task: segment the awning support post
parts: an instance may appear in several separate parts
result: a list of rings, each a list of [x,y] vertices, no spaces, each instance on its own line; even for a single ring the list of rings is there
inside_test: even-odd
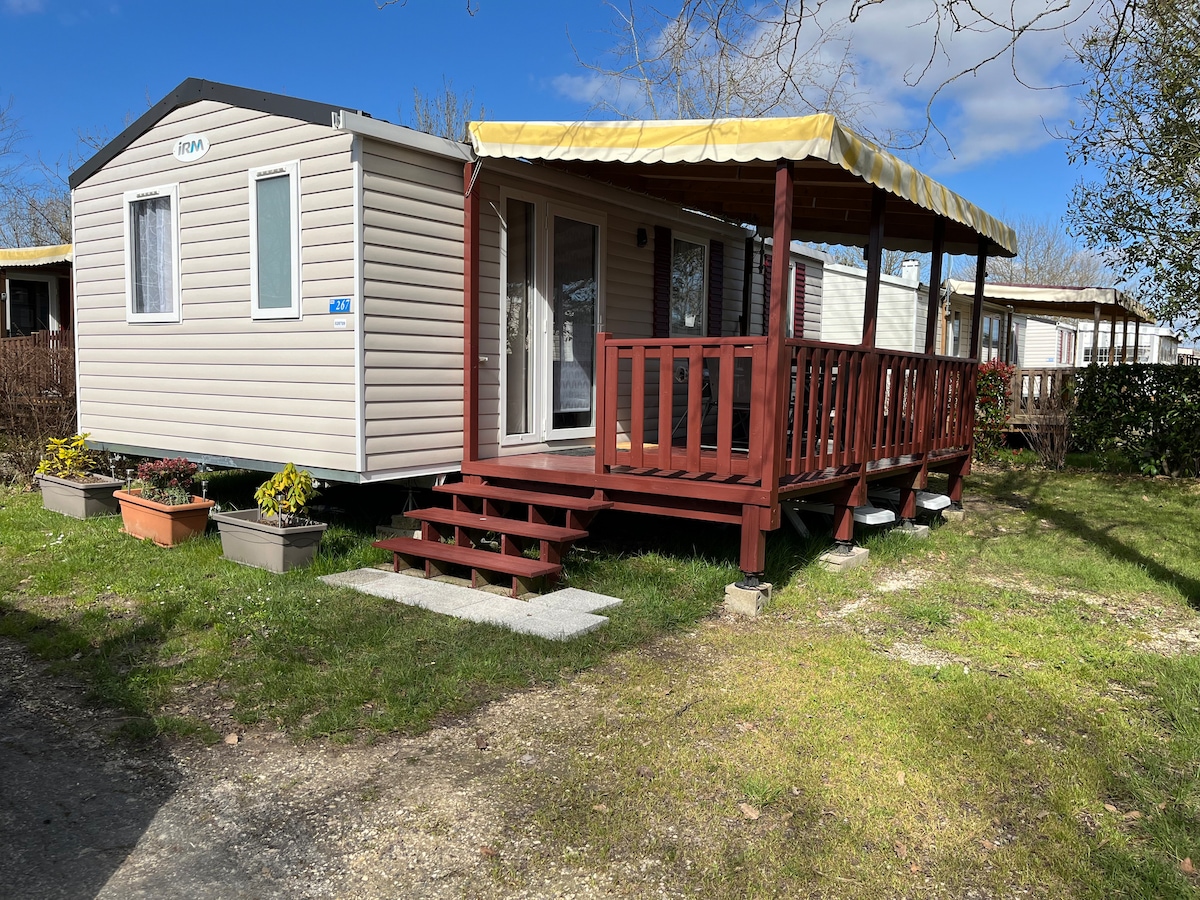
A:
[[[941,288],[945,233],[945,220],[937,216],[934,225],[933,240],[929,279],[929,294],[926,327],[925,354],[930,356],[934,355],[936,344],[937,317],[941,299]]]
[[[977,265],[972,311],[971,336],[969,358],[977,363],[979,358],[981,335],[981,318],[985,279],[986,278],[987,246],[986,239],[980,237],[978,246]]]
[[[867,250],[867,268],[862,336],[862,346],[867,349],[874,349],[876,345],[877,322],[884,234],[886,199],[886,193],[877,187],[872,189],[872,200],[869,239]]]
[[[774,201],[773,242],[775,261],[772,267],[767,340],[767,372],[762,394],[764,407],[762,421],[771,423],[771,439],[765,442],[762,470],[763,485],[769,492],[769,502],[773,508],[778,502],[780,477],[782,473],[786,432],[786,414],[787,392],[783,385],[789,363],[786,342],[785,309],[788,290],[791,235],[794,193],[794,164],[790,159],[777,162]]]

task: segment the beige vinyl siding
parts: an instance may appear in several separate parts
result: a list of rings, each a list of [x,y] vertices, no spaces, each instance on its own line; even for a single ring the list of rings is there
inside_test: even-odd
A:
[[[278,466],[291,460],[302,467],[349,473],[357,472],[354,332],[352,315],[345,329],[334,329],[328,300],[355,296],[352,137],[330,128],[205,100],[171,112],[74,191],[76,314],[79,354],[80,427],[96,441],[144,448],[163,453],[243,459]],[[252,321],[250,307],[249,169],[300,160],[301,319]],[[179,324],[126,324],[124,191],[178,183],[179,246],[182,320]],[[185,164],[172,157],[173,142],[188,133],[205,133],[211,147],[201,159]]]
[[[1024,341],[1021,347],[1021,366],[1029,368],[1040,368],[1056,366],[1057,362],[1060,326],[1052,320],[1031,317],[1027,319],[1024,334]],[[1073,332],[1070,337],[1071,343],[1075,342]]]
[[[824,297],[824,268],[821,262],[793,256],[797,264],[805,266],[804,329],[804,337],[813,340],[820,340]]]
[[[866,271],[830,263],[824,267],[823,300],[820,338],[829,343],[861,344],[865,303]],[[876,344],[878,348],[909,352],[924,351],[924,310],[920,301],[921,292],[916,284],[884,275],[881,279],[876,329]]]
[[[685,212],[667,204],[537,166],[489,160],[475,188],[482,189],[481,244],[481,357],[486,357],[480,368],[480,453],[484,459],[504,452],[525,453],[541,445],[500,446],[500,369],[503,362],[500,329],[500,224],[498,213],[506,196],[532,201],[538,208],[539,222],[547,212],[601,223],[601,328],[619,339],[653,336],[653,293],[654,227],[664,226],[681,235],[707,241],[714,239],[723,241],[725,266],[722,328],[728,335],[737,333],[741,304],[744,231]],[[649,240],[645,248],[636,246],[637,228],[645,228]],[[618,422],[628,422],[628,408],[618,407]],[[540,224],[535,239],[544,243],[545,233]],[[648,398],[648,416],[656,398]]]
[[[362,150],[363,190],[365,386],[365,426],[366,470],[370,474],[457,470],[462,458],[463,416],[463,163],[364,137]]]
[[[792,251],[792,263],[805,268],[804,325],[804,337],[811,340],[822,340],[821,327],[824,298],[824,265],[822,261]],[[753,253],[750,301],[748,334],[762,336],[765,332],[765,296],[764,273],[759,270],[760,246],[756,241]],[[766,255],[772,256],[772,245],[766,244]]]

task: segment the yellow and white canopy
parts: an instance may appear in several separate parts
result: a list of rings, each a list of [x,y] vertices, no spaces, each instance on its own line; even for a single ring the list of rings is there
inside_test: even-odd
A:
[[[7,267],[32,267],[72,262],[73,256],[73,244],[25,248],[0,249],[0,268]]]
[[[470,140],[477,157],[536,160],[733,220],[768,225],[772,222],[774,165],[781,159],[796,162],[794,238],[863,245],[869,225],[870,189],[877,186],[899,201],[888,204],[884,246],[905,250],[928,250],[935,217],[947,221],[947,252],[975,254],[980,236],[988,241],[989,255],[1013,256],[1017,248],[1014,230],[898,158],[839,124],[832,115],[825,114],[794,118],[588,122],[472,122],[469,127]]]
[[[1022,314],[1058,316],[1073,318],[1092,318],[1098,309],[1101,316],[1128,318],[1152,324],[1157,320],[1139,302],[1126,293],[1114,288],[984,283],[984,299],[995,304],[1012,307],[1014,312]],[[950,279],[946,283],[952,293],[968,299],[974,296],[974,283]]]

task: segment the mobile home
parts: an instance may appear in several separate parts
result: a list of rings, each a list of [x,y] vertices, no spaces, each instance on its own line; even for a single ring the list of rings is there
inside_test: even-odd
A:
[[[595,123],[472,123],[469,144],[433,137],[339,107],[189,79],[73,174],[80,424],[103,447],[143,454],[181,454],[219,464],[273,469],[290,460],[324,477],[364,483],[461,471],[451,511],[428,510],[427,522],[459,520],[463,506],[480,499],[491,530],[520,537],[565,511],[572,535],[594,511],[616,509],[740,525],[742,565],[750,580],[762,573],[764,534],[779,526],[782,501],[822,493],[834,502],[837,540],[852,540],[852,508],[864,502],[868,480],[900,485],[905,511],[930,470],[947,470],[956,501],[970,457],[974,343],[966,360],[878,349],[875,324],[882,248],[1008,256],[1016,251],[1013,231],[823,115],[797,119]],[[822,343],[809,311],[809,263],[768,264],[765,239],[790,248],[794,239],[869,246],[862,337],[853,345]],[[409,555],[451,555],[474,570],[479,559],[465,530],[452,545],[427,540]],[[518,570],[517,557],[491,554],[492,571]],[[498,511],[513,505],[529,507],[520,524]]]

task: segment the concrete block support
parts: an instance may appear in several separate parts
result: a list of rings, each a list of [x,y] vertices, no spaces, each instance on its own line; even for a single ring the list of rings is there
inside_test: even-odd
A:
[[[869,550],[864,547],[855,546],[850,548],[849,553],[836,549],[823,553],[818,561],[822,568],[828,571],[839,572],[849,571],[865,564],[869,557]]]
[[[930,536],[931,530],[928,525],[916,524],[910,521],[904,523],[897,528],[898,532],[917,540],[922,540],[926,539]]]
[[[731,614],[754,617],[762,613],[771,596],[772,585],[768,583],[761,583],[754,587],[739,587],[737,583],[726,585],[724,603],[725,611]]]
[[[965,510],[960,506],[952,506],[942,510],[941,514],[946,522],[951,523],[962,523],[965,518]]]

